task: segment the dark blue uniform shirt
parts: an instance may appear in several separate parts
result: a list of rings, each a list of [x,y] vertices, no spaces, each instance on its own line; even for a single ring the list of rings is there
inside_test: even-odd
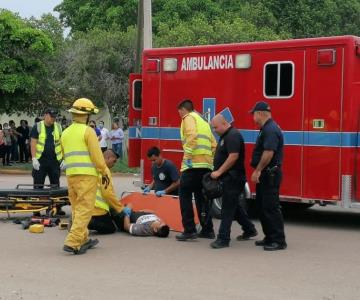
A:
[[[45,125],[46,133],[46,137],[44,149],[41,158],[46,159],[52,160],[56,160],[54,138],[53,133],[54,135],[54,126],[56,125],[52,124],[54,125],[48,126]],[[39,139],[39,133],[37,129],[37,124],[35,124],[32,128],[30,135],[30,137],[35,139]]]
[[[273,157],[268,166],[268,167],[272,167],[276,165],[281,167],[283,159],[283,146],[284,144],[283,139],[283,135],[281,130],[277,123],[273,119],[269,119],[263,126],[260,130],[259,134],[257,138],[255,148],[254,148],[251,162],[251,166],[255,169],[261,159],[262,154],[266,150],[270,150],[274,151]]]
[[[167,188],[174,182],[175,182],[179,179],[179,175],[178,171],[176,167],[172,162],[168,160],[164,160],[163,164],[159,167],[154,164],[153,163],[152,170],[152,174],[154,181],[155,185],[154,186],[155,191],[165,190]],[[177,195],[178,194],[178,190],[175,190],[169,194],[173,195]]]
[[[218,170],[224,163],[227,159],[230,153],[238,153],[239,157],[235,163],[227,172],[233,176],[239,177],[243,180],[246,180],[245,169],[244,165],[245,151],[244,141],[242,136],[240,132],[236,128],[230,127],[220,138],[216,150],[214,160],[214,171]]]

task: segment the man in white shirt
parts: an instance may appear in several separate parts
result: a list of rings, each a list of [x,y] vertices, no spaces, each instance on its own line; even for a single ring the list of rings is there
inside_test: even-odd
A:
[[[100,121],[98,126],[100,129],[101,134],[100,145],[102,152],[106,151],[108,147],[107,139],[108,141],[110,138],[110,134],[108,129],[104,127],[104,122],[102,121]]]

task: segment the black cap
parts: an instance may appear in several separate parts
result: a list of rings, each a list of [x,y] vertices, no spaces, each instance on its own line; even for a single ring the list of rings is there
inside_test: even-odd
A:
[[[255,105],[249,112],[249,113],[253,113],[252,114],[257,111],[266,111],[271,112],[271,108],[270,108],[269,104],[263,101],[258,101],[258,103],[257,101]]]
[[[58,114],[57,110],[56,110],[52,108],[47,108],[44,113],[45,114],[49,114],[51,117],[56,118]]]

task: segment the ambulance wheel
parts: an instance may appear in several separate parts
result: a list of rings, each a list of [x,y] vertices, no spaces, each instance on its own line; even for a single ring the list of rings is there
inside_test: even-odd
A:
[[[281,208],[286,211],[287,211],[305,210],[310,208],[315,204],[309,203],[301,203],[285,202],[281,202]]]

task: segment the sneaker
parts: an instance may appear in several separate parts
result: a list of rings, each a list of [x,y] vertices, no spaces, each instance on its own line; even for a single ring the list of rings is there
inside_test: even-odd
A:
[[[215,237],[215,233],[214,231],[206,232],[200,231],[200,233],[198,235],[199,238],[212,239],[216,238]]]
[[[273,242],[269,244],[265,244],[264,246],[264,250],[267,251],[269,251],[284,250],[288,247],[287,246],[286,242],[279,243],[277,242]]]
[[[80,249],[76,249],[67,245],[64,245],[63,248],[64,251],[78,255],[85,254],[88,249],[92,249],[93,248],[99,243],[98,239],[89,239],[89,240],[82,245],[81,245]]]
[[[192,240],[196,239],[198,236],[196,232],[191,233],[187,233],[185,232],[183,233],[182,233],[178,235],[176,235],[176,239],[179,241],[183,241]]]
[[[216,240],[210,244],[210,247],[214,249],[219,249],[229,247],[229,242],[225,242],[221,240],[218,239]]]
[[[67,245],[64,245],[63,247],[63,251],[71,253],[76,255],[77,254],[83,254],[85,253],[87,249],[84,252],[84,248],[83,251],[80,252],[80,248],[79,250],[74,248]]]
[[[258,233],[255,229],[254,231],[248,232],[243,232],[243,234],[239,235],[237,238],[238,241],[242,241],[252,239],[250,238],[254,237],[258,235]]]
[[[82,246],[89,248],[87,249],[91,249],[95,247],[99,242],[99,240],[97,239],[90,239],[81,246],[84,247]]]

